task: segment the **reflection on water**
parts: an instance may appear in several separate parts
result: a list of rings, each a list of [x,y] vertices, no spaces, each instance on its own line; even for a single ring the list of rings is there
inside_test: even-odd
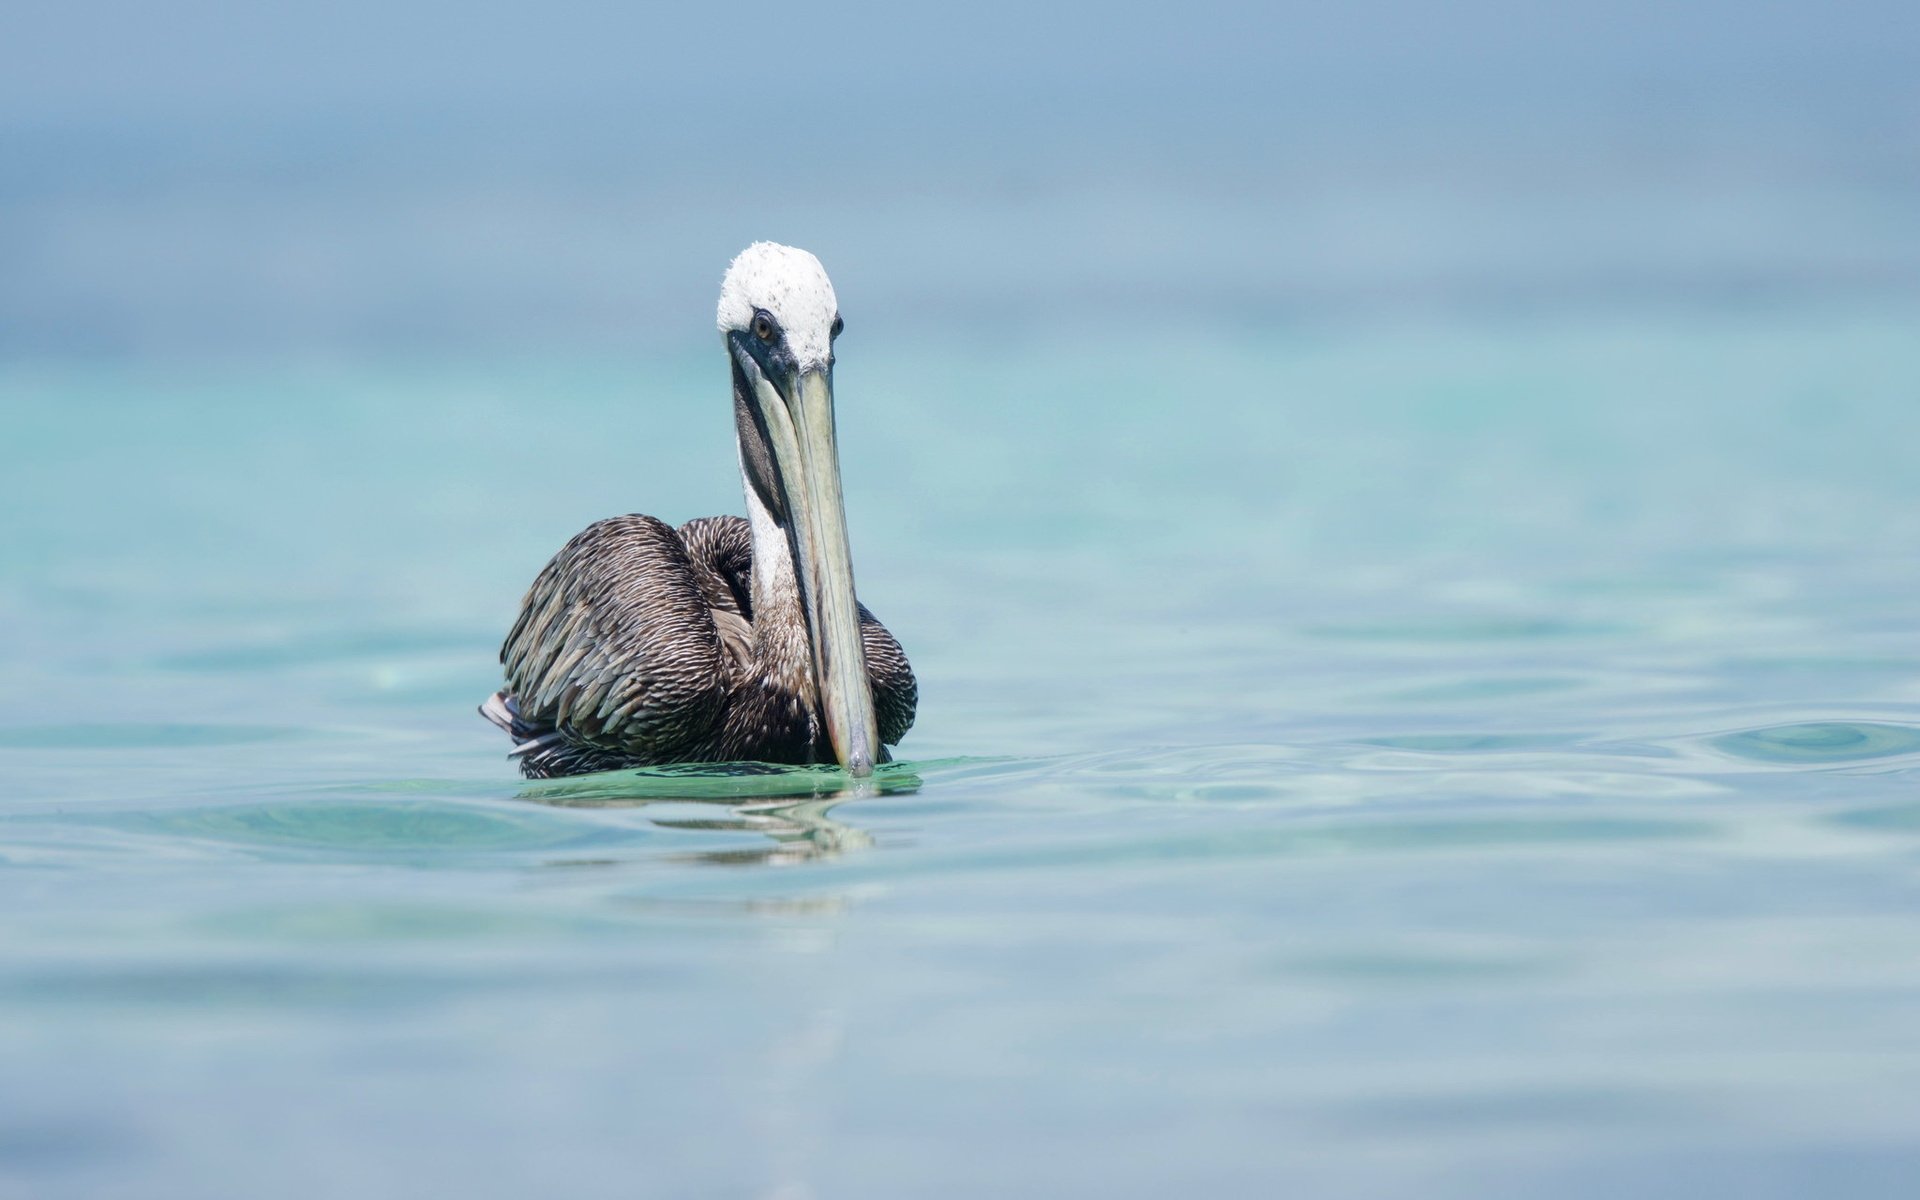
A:
[[[771,846],[709,850],[675,855],[681,861],[731,866],[786,864],[847,853],[873,846],[872,836],[830,817],[831,810],[845,801],[915,793],[924,785],[913,764],[897,762],[880,765],[871,777],[855,780],[838,768],[749,763],[676,765],[607,772],[537,783],[521,791],[521,798],[562,808],[644,808],[677,801],[713,806],[724,814],[710,817],[652,817],[653,825],[667,829],[756,833],[774,842]]]
[[[775,846],[701,852],[676,856],[682,860],[721,865],[778,865],[822,857],[830,857],[873,846],[872,836],[827,816],[838,800],[810,800],[792,804],[744,805],[733,808],[729,817],[714,819],[656,819],[656,824],[666,828],[751,831],[773,840]]]

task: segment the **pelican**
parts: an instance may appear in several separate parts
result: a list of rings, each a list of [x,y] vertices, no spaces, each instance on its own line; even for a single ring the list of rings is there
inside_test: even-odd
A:
[[[854,777],[869,775],[913,724],[918,686],[899,643],[856,599],[840,479],[833,404],[834,343],[843,327],[834,290],[818,258],[805,251],[760,241],[738,254],[723,277],[717,322],[730,362],[738,453],[748,515],[698,518],[677,528],[639,513],[595,522],[569,541],[535,578],[500,652],[507,685],[480,707],[483,715],[510,735],[524,776],[544,778],[639,766],[710,762],[837,763]]]

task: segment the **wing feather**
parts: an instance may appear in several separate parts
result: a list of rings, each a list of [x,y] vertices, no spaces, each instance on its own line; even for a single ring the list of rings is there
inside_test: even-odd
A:
[[[519,618],[501,649],[507,684],[527,725],[558,730],[566,739],[644,759],[671,761],[713,739],[723,712],[727,687],[720,637],[683,542],[672,528],[651,517],[634,515],[599,521],[572,539],[539,574],[523,601]]]
[[[910,729],[914,721],[917,705],[917,682],[902,648],[894,637],[864,605],[858,606],[862,645],[880,740],[885,745],[897,745]]]

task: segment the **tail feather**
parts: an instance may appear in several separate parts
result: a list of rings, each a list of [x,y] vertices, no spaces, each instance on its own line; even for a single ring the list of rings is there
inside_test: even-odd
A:
[[[504,691],[496,691],[479,708],[479,713],[498,728],[511,736],[515,734],[514,726],[518,715],[514,699]]]
[[[519,743],[509,752],[509,757],[520,757],[563,741],[560,732],[554,731],[540,735]]]
[[[523,775],[529,778],[550,778],[635,765],[629,757],[618,752],[569,742],[563,734],[548,726],[533,725],[524,719],[515,696],[502,691],[493,694],[479,708],[480,714],[510,737],[515,743],[508,757],[518,760]]]

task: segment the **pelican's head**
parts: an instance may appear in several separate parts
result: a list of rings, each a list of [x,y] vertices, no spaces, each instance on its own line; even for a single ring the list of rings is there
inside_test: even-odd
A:
[[[838,304],[832,285],[818,258],[806,251],[769,242],[756,242],[734,258],[723,280],[716,322],[723,335],[748,335],[785,352],[799,369],[830,369],[834,342],[841,329]]]
[[[815,690],[838,761],[854,776],[869,775],[881,752],[861,638],[840,481],[833,404],[833,344],[842,327],[833,287],[817,258],[803,250],[760,241],[736,256],[723,279],[717,321],[731,359],[742,471],[750,497],[784,533],[806,622]]]

